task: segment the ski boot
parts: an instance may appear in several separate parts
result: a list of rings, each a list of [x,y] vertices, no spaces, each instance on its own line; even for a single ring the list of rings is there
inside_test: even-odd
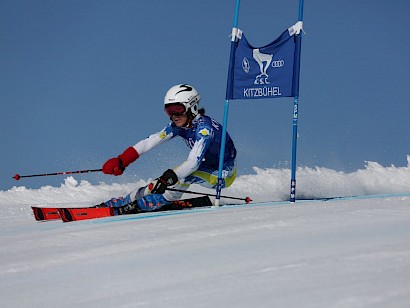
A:
[[[124,197],[113,198],[105,202],[104,202],[97,206],[98,207],[108,207],[113,208],[115,215],[118,215],[133,214],[141,212],[141,211],[138,207],[137,201],[132,202],[130,196],[131,195],[128,195]]]
[[[108,207],[113,208],[115,215],[135,214],[142,212],[148,212],[158,210],[164,206],[172,203],[168,201],[160,194],[152,194],[144,197],[138,200],[131,202],[130,195],[124,196],[126,197],[113,198],[96,206],[97,207]]]
[[[131,198],[130,200],[130,195],[128,195],[124,197],[113,198],[103,203],[107,207],[115,207],[113,208],[121,207],[128,204],[128,203],[132,203]]]
[[[145,212],[158,210],[164,206],[165,205],[171,203],[165,199],[162,194],[150,194],[136,201],[140,210]]]

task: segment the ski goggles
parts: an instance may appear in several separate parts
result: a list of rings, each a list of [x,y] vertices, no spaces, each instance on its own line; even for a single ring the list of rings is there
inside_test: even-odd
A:
[[[186,113],[186,107],[181,103],[175,103],[171,104],[167,104],[164,109],[166,113],[169,117],[176,116],[180,116]]]

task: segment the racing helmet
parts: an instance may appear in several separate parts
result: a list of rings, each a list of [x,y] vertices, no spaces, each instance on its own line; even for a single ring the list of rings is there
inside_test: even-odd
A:
[[[170,88],[167,92],[164,99],[164,108],[166,113],[171,117],[174,115],[181,115],[186,113],[194,117],[198,114],[199,106],[200,96],[196,89],[190,85],[184,84],[179,84]]]

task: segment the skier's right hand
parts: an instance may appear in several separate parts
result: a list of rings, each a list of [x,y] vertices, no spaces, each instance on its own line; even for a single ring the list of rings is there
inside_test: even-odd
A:
[[[127,166],[136,160],[139,156],[138,152],[132,147],[128,147],[122,154],[115,158],[112,158],[105,162],[102,168],[103,173],[108,174],[112,174],[116,176],[121,175]]]
[[[103,173],[107,174],[111,174],[117,176],[122,174],[125,169],[122,160],[117,157],[116,158],[112,158],[105,162],[102,168]]]

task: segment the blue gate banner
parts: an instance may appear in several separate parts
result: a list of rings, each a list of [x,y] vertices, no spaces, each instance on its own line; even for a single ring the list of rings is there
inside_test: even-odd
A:
[[[254,47],[250,45],[242,31],[238,29],[238,41],[235,50],[234,59],[230,58],[230,62],[234,60],[233,67],[233,72],[228,79],[228,90],[226,99],[256,99],[267,98],[290,97],[294,96],[293,80],[294,74],[295,50],[295,35],[294,26],[285,31],[273,42],[263,47]]]

